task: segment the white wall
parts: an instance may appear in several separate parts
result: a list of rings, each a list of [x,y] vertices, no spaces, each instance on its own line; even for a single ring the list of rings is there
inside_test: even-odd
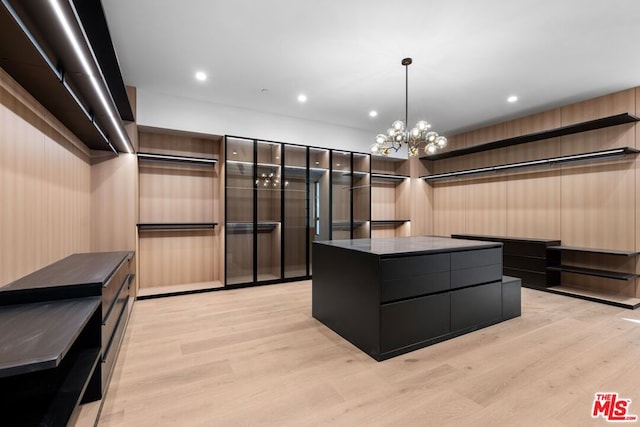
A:
[[[215,104],[163,94],[138,88],[137,95],[137,121],[138,125],[217,135],[230,135],[330,148],[335,148],[359,152],[368,152],[374,140],[375,135],[366,131],[308,120]]]

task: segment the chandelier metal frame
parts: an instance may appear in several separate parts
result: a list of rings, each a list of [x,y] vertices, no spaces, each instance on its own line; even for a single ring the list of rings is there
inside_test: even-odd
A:
[[[408,68],[412,63],[412,58],[405,58],[400,62],[405,68],[405,121],[396,120],[385,134],[377,134],[375,143],[371,147],[372,154],[377,155],[388,156],[392,150],[397,153],[401,148],[403,144],[407,144],[407,149],[409,156],[418,156],[423,145],[425,154],[433,154],[439,149],[444,148],[447,144],[447,138],[430,129],[431,125],[427,122],[423,120],[418,121],[415,127],[410,130],[407,129],[408,119]]]

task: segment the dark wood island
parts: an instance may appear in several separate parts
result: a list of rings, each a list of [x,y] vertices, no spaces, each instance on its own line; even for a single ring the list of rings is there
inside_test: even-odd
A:
[[[502,276],[502,243],[425,236],[376,239],[337,240],[313,243],[312,315],[317,319],[376,360],[380,361],[479,329],[520,315],[520,279]]]

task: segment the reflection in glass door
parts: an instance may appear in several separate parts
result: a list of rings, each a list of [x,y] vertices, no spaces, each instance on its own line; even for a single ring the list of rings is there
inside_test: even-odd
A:
[[[351,221],[352,217],[351,206],[351,190],[352,184],[351,161],[351,152],[331,151],[331,240],[351,239]]]
[[[225,165],[226,177],[225,181],[226,185],[225,190],[226,221],[225,266],[226,284],[236,284],[254,282],[254,220],[253,216],[254,208],[254,141],[235,138],[226,138],[225,150],[227,157]]]
[[[370,238],[371,193],[370,178],[370,155],[367,154],[353,153],[353,185],[352,189],[353,217],[353,221],[352,238]]]
[[[281,143],[275,143],[258,141],[256,147],[257,156],[255,185],[257,196],[257,278],[257,282],[281,279],[281,211],[282,190]]]
[[[283,269],[285,278],[303,277],[308,275],[307,267],[308,259],[307,253],[308,227],[308,207],[307,172],[307,147],[285,144],[283,148],[284,152],[284,200],[283,229],[284,263]]]
[[[311,208],[309,214],[309,228],[308,232],[310,236],[308,252],[309,254],[309,274],[312,274],[312,245],[313,241],[329,240],[331,227],[330,220],[330,173],[329,169],[330,163],[330,153],[328,149],[309,148],[309,197],[314,202],[310,204]]]

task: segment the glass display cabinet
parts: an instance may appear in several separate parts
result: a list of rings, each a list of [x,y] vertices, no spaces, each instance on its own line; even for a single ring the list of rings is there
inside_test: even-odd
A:
[[[304,279],[312,275],[311,254],[313,241],[370,237],[370,155],[290,144],[227,136],[225,143],[225,286],[261,284]]]

